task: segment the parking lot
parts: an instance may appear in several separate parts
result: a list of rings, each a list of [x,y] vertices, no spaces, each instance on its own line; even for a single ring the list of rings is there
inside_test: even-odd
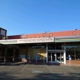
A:
[[[31,79],[40,80],[52,80],[50,79],[55,80],[70,80],[71,79],[76,80],[80,80],[80,67],[78,66],[63,66],[59,65],[61,66],[57,65],[45,65],[31,64],[4,64],[6,65],[1,64],[0,67],[0,80],[33,80]]]

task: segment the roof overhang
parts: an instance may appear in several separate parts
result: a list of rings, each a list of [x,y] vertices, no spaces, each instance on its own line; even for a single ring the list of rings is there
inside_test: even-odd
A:
[[[31,43],[45,43],[54,42],[54,37],[42,37],[38,38],[33,38],[21,39],[13,39],[1,40],[0,41],[1,44],[18,44]]]
[[[65,36],[67,37],[63,36],[65,37],[55,37],[55,42],[80,42],[80,36]]]
[[[0,44],[7,44],[5,45],[10,44],[23,44],[28,43],[26,44],[31,43],[45,43],[58,42],[80,42],[80,36],[70,36],[72,37],[69,36],[67,37],[43,37],[37,38],[33,38],[19,39],[10,39],[4,40],[0,40]]]

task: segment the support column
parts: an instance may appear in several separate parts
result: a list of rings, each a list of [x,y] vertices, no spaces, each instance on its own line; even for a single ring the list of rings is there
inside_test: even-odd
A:
[[[64,44],[64,64],[66,64],[66,46]]]
[[[52,62],[52,51],[51,53],[51,64]]]
[[[13,51],[13,63],[15,60],[15,48]]]
[[[7,48],[5,48],[4,59],[4,63],[6,63],[6,58]]]
[[[26,44],[26,60],[28,57],[28,44]]]
[[[61,55],[61,51],[60,54],[60,62],[62,62],[61,58],[62,56]]]
[[[46,63],[48,63],[48,44],[46,44]]]
[[[56,58],[57,54],[56,51],[54,55],[55,57],[55,62],[57,60],[57,56]]]

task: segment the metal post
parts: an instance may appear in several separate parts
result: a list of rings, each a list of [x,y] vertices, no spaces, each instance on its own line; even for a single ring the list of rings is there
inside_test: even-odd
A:
[[[43,57],[43,64],[45,64],[45,57]]]
[[[64,64],[66,64],[66,46],[64,46]]]
[[[37,65],[38,56],[36,56],[36,63]]]
[[[36,60],[36,65],[37,63],[37,58]]]
[[[46,44],[46,63],[48,63],[48,44]]]
[[[56,60],[56,51],[54,57],[55,55],[55,62]]]
[[[29,64],[30,62],[30,55],[29,57]]]
[[[13,51],[13,63],[15,60],[15,48]]]
[[[51,65],[52,63],[52,52],[51,54]]]
[[[5,48],[4,59],[4,63],[6,63],[6,56],[7,48]]]
[[[56,55],[56,61],[58,61],[57,58],[57,52]]]
[[[62,56],[61,55],[61,51],[60,54],[60,62],[62,62],[61,58]]]

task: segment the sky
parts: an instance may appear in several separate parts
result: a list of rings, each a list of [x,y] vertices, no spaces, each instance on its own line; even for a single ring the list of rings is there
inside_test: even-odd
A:
[[[53,32],[62,31],[71,30],[80,29],[80,0],[0,0],[0,27],[7,29],[7,35],[14,35],[25,34],[42,33],[46,31],[49,32]]]

